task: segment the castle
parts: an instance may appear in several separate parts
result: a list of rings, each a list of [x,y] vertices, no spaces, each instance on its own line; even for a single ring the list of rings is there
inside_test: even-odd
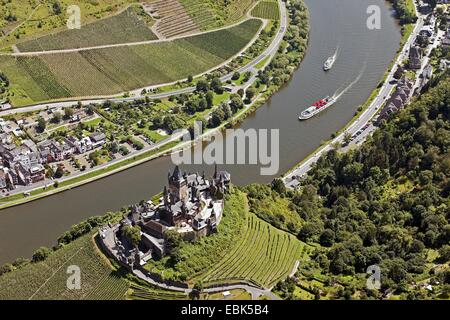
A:
[[[224,195],[230,187],[231,177],[227,171],[218,171],[216,166],[212,179],[206,179],[204,174],[200,175],[196,173],[192,174],[182,173],[177,165],[172,173],[168,173],[168,188],[164,187],[163,194],[156,205],[151,201],[143,202],[131,206],[128,214],[122,219],[120,223],[110,228],[104,229],[100,232],[103,243],[113,255],[121,261],[128,264],[137,264],[136,258],[142,264],[153,256],[162,257],[165,252],[165,232],[170,229],[179,233],[185,241],[191,241],[197,238],[209,235],[217,231],[217,227],[222,218],[224,209]],[[139,226],[141,231],[141,241],[138,248],[133,248],[122,236],[122,231],[127,226]]]

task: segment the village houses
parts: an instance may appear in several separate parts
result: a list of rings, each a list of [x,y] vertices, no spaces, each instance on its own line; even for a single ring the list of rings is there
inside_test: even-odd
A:
[[[24,139],[24,135],[21,129],[26,123],[24,119],[17,120],[16,122],[10,121],[6,121],[0,118],[0,190],[13,190],[17,186],[27,186],[34,183],[45,180],[46,171],[44,166],[51,163],[64,161],[77,154],[83,154],[102,146],[106,143],[106,135],[103,133],[96,132],[87,137],[79,139],[73,136],[68,136],[62,141],[58,141],[49,139],[36,143],[29,139]]]

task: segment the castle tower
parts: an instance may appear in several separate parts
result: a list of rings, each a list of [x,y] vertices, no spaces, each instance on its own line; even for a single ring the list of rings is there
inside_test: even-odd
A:
[[[163,195],[163,203],[165,208],[167,209],[169,205],[168,200],[168,193],[167,188],[168,187],[164,186]]]
[[[169,177],[168,181],[169,185],[169,192],[171,203],[173,204],[179,201],[187,202],[189,200],[188,197],[188,187],[187,182],[185,178],[182,174],[178,166],[176,166],[173,172]]]

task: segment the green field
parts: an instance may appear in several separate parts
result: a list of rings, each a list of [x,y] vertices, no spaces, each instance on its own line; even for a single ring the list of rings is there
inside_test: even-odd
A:
[[[79,48],[131,42],[135,42],[153,40],[157,39],[156,35],[152,32],[144,19],[139,17],[140,11],[138,7],[129,7],[128,9],[115,16],[104,19],[82,26],[81,29],[67,30],[42,37],[22,43],[17,45],[18,49],[23,52]]]
[[[10,80],[12,96],[10,98],[14,105],[18,106],[57,99],[76,97],[104,95],[111,95],[145,86],[171,82],[204,72],[218,65],[231,58],[241,50],[250,42],[261,26],[261,21],[253,19],[231,28],[168,42],[135,46],[127,46],[67,53],[47,54],[29,57],[23,56],[19,57],[5,56],[0,61],[0,70],[4,72]]]
[[[41,45],[53,48],[53,44],[48,42],[55,38],[59,41],[55,44],[59,48],[69,46],[70,41],[74,41],[75,44],[82,45],[86,43],[100,43],[107,41],[120,41],[121,35],[113,32],[120,27],[108,23],[112,28],[110,35],[104,30],[91,30],[90,23],[96,23],[95,26],[102,28],[105,21],[99,20],[111,17],[112,21],[117,20],[117,16],[130,5],[138,2],[131,0],[58,0],[60,7],[59,14],[53,10],[54,0],[6,0],[1,2],[0,11],[0,35],[7,35],[0,38],[0,50],[10,53],[12,45],[18,45],[25,49],[28,45],[34,50]],[[229,0],[225,1],[209,0],[178,0],[195,23],[203,30],[209,30],[242,20],[257,0]],[[71,5],[75,5],[81,8],[81,17],[82,29],[87,30],[86,35],[92,31],[105,34],[104,40],[95,38],[86,40],[78,38],[79,32],[73,32],[67,33],[66,23],[69,17],[66,10]],[[64,33],[55,37],[49,36],[58,32]],[[124,27],[136,27],[125,23]],[[37,41],[33,41],[41,36],[45,38]],[[136,32],[132,33],[132,38],[136,38]],[[147,20],[149,16],[145,14]]]
[[[220,25],[218,22],[217,17],[214,10],[213,11],[209,5],[204,1],[192,0],[179,0],[179,1],[185,9],[188,14],[195,23],[203,30],[207,30],[216,27]]]
[[[258,0],[237,0],[230,2],[230,3],[226,9],[226,21],[229,22],[234,22],[238,21],[244,17],[252,7],[252,6],[256,4]]]
[[[216,266],[212,267],[208,273],[202,277],[203,281],[208,282],[214,282],[246,280],[255,283],[264,287],[270,287],[286,277],[293,269],[297,260],[301,259],[305,249],[304,245],[293,236],[277,229],[273,227],[269,224],[253,215],[248,215],[245,230],[243,236],[239,238],[234,247]]]
[[[99,254],[98,250],[92,239],[92,233],[76,240],[62,249],[58,250],[49,256],[44,262],[32,263],[16,271],[5,274],[0,277],[0,300],[11,299],[31,300],[32,299],[40,300],[55,299],[79,299],[94,300],[98,299],[109,300],[124,299],[129,285],[118,272],[112,270],[107,260]],[[74,265],[78,266],[81,271],[81,290],[69,290],[67,287],[67,280],[69,276],[67,273],[67,267]]]
[[[271,0],[273,1],[265,1],[267,0],[259,2],[256,7],[252,10],[252,16],[261,18],[266,19],[278,20],[280,16],[279,8],[278,5],[277,1]]]
[[[58,0],[60,7],[60,13],[56,14],[52,7],[55,2],[54,0],[42,0],[38,1],[32,0],[8,0],[6,1],[1,1],[0,10],[0,34],[7,35],[0,38],[0,48],[3,48],[52,33],[67,30],[66,23],[68,19],[67,7],[71,5],[75,5],[79,7],[81,12],[81,22],[83,26],[103,18],[114,16],[123,10],[134,1],[128,0]]]
[[[229,0],[225,1],[209,0],[178,0],[183,6],[191,18],[200,26],[202,30],[206,30],[228,24],[235,23],[243,19],[251,8],[258,0]]]

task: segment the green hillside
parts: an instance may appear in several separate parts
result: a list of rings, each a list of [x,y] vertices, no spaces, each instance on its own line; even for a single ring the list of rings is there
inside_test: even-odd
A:
[[[112,17],[107,18],[85,25],[80,29],[67,30],[18,44],[17,47],[21,52],[40,51],[67,49],[88,47],[132,42],[147,41],[157,39],[156,35],[152,32],[141,7],[135,6],[129,8],[121,13]]]
[[[4,72],[11,83],[12,101],[17,106],[56,99],[86,96],[110,95],[146,86],[171,82],[204,72],[218,65],[231,58],[246,46],[255,35],[261,26],[261,22],[257,20],[249,20],[232,28],[168,42],[131,46],[126,46],[75,52],[16,57],[4,56],[0,61],[0,71]]]

